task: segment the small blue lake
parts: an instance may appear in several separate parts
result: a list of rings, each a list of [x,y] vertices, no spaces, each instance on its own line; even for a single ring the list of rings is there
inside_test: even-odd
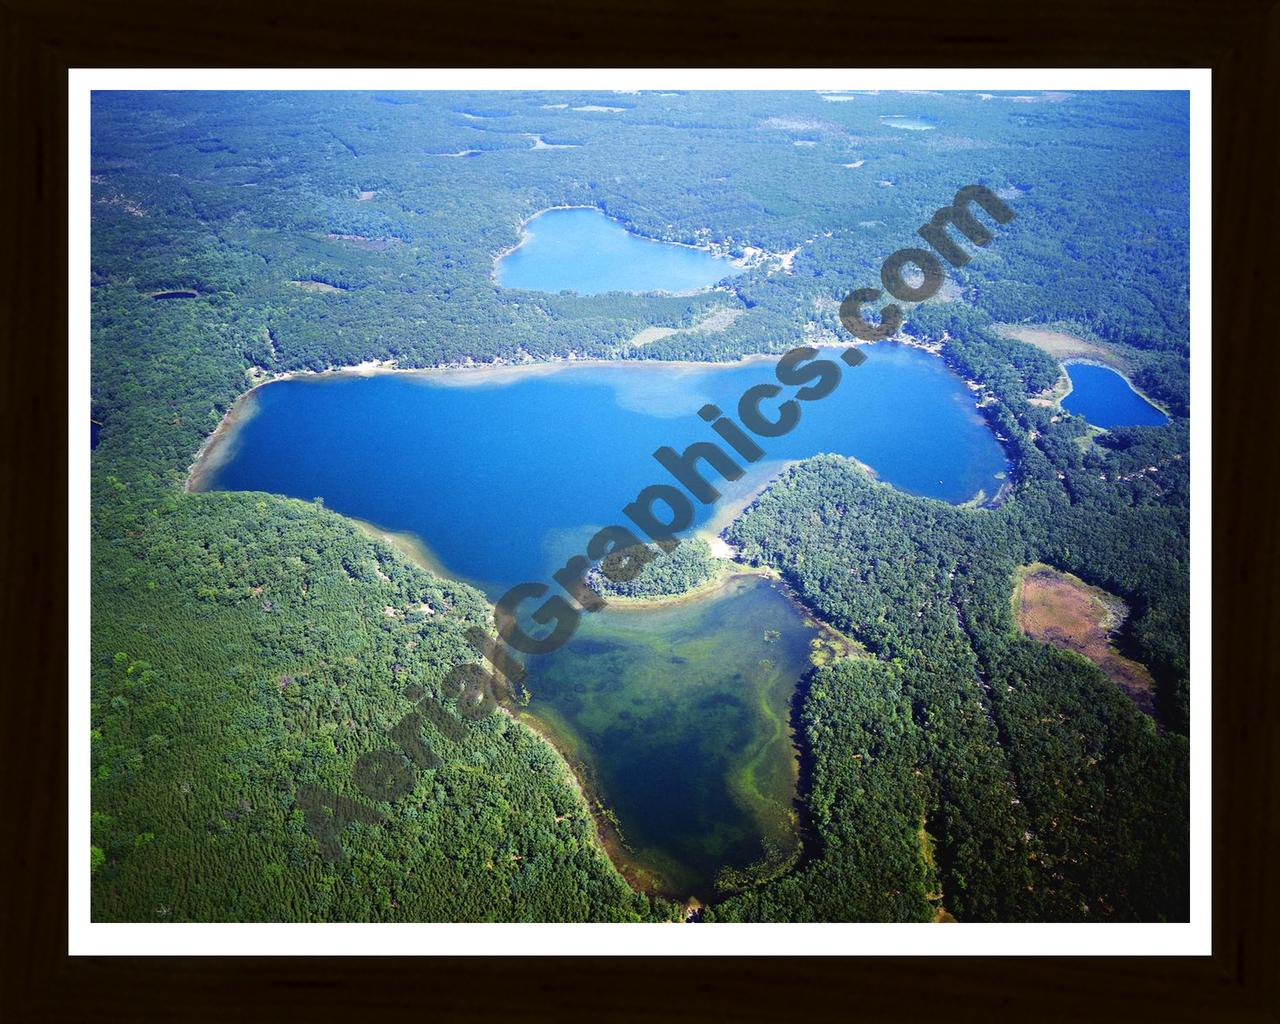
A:
[[[702,250],[644,238],[627,231],[621,224],[593,208],[551,209],[531,219],[523,228],[521,244],[498,260],[495,277],[500,287],[549,292],[571,291],[585,296],[616,291],[638,293],[652,292],[683,293],[706,288],[743,271],[729,260]]]
[[[1166,416],[1133,389],[1122,375],[1107,367],[1077,362],[1064,363],[1073,389],[1062,401],[1062,407],[1072,414],[1081,416],[1095,426],[1107,429],[1126,426],[1159,426],[1169,421]]]
[[[646,485],[671,479],[651,454],[665,444],[681,451],[696,440],[720,440],[696,414],[708,402],[734,415],[740,397],[750,386],[774,381],[774,359],[719,366],[664,363],[563,364],[492,371],[448,371],[288,380],[253,391],[239,426],[217,447],[198,480],[204,489],[261,490],[307,499],[322,496],[328,508],[421,538],[451,575],[470,580],[494,597],[516,582],[542,579],[605,524],[626,523],[621,511]],[[727,483],[707,471],[725,495],[717,505],[695,505],[700,526],[718,509],[749,493],[789,461],[825,452],[855,456],[900,489],[955,502],[997,493],[1007,467],[1003,452],[974,406],[972,395],[938,358],[909,347],[884,342],[867,348],[863,365],[845,368],[838,388],[823,400],[801,403],[801,422],[785,437],[760,439],[766,454],[737,482]]]

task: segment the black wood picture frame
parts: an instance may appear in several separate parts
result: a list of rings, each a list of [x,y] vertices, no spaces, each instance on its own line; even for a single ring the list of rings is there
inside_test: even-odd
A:
[[[1277,741],[1276,486],[1278,444],[1267,392],[1277,378],[1275,333],[1265,317],[1274,295],[1280,4],[1255,0],[1037,3],[779,4],[756,0],[707,6],[662,0],[600,8],[583,0],[434,5],[382,0],[364,4],[275,5],[241,0],[202,6],[5,0],[0,5],[0,100],[4,113],[3,341],[0,408],[7,480],[1,497],[8,528],[0,560],[5,588],[3,699],[3,978],[0,1012],[11,1021],[225,1020],[229,1017],[352,1020],[402,1013],[425,1019],[778,1019],[811,1017],[974,1020],[1274,1020],[1280,1016],[1276,881]],[[1213,77],[1214,378],[1213,383],[1213,955],[1193,958],[861,958],[547,959],[500,947],[488,958],[116,958],[67,956],[67,326],[67,69],[77,67],[220,67],[366,67],[632,66],[813,67],[1212,67]]]

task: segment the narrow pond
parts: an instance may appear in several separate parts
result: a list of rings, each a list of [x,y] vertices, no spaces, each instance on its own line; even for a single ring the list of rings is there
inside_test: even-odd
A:
[[[445,572],[480,586],[493,599],[517,582],[546,580],[604,524],[628,522],[621,511],[647,484],[671,481],[651,452],[718,438],[696,413],[708,401],[731,412],[748,386],[773,380],[773,359],[719,366],[660,363],[566,364],[494,371],[453,371],[305,378],[267,384],[250,394],[192,479],[196,489],[261,490],[308,499],[319,496],[336,511],[420,538]],[[585,618],[576,638],[554,655],[529,659],[530,709],[614,812],[630,850],[624,859],[654,888],[678,896],[714,897],[722,868],[743,869],[793,852],[794,757],[788,728],[789,706],[815,634],[800,610],[769,580],[738,578],[712,597],[664,609],[608,611]],[[727,503],[746,498],[789,461],[824,451],[855,456],[896,487],[953,502],[996,493],[1008,469],[1002,451],[976,410],[972,395],[939,359],[914,348],[882,342],[824,399],[804,404],[800,424],[784,438],[760,439],[768,455],[731,486],[708,474],[725,493],[719,505],[698,506],[701,524]]]
[[[935,125],[920,117],[909,115],[882,115],[879,120],[888,127],[910,131],[925,131],[934,130]]]

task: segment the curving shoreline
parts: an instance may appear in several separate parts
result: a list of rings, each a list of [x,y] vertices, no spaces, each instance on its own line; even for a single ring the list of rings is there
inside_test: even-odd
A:
[[[602,367],[629,366],[680,371],[721,368],[776,361],[779,353],[751,353],[732,360],[718,361],[559,357],[515,363],[497,361],[483,364],[464,363],[422,367],[399,367],[396,360],[368,360],[358,364],[328,367],[322,370],[289,370],[250,376],[251,386],[237,397],[214,429],[197,450],[188,469],[183,490],[190,492],[200,491],[199,479],[217,466],[206,465],[233,432],[234,428],[250,419],[253,413],[248,407],[257,391],[272,384],[292,380],[393,375],[435,377],[434,384],[459,387],[510,384],[526,376],[546,376],[576,367]]]
[[[519,727],[525,728],[554,751],[563,764],[569,784],[582,800],[594,826],[596,840],[602,853],[630,888],[636,891],[674,901],[684,899],[674,887],[656,871],[642,866],[634,855],[611,809],[586,764],[578,758],[557,727],[550,720],[523,707],[498,703],[499,711]]]
[[[1074,391],[1074,385],[1066,368],[1070,365],[1088,365],[1107,369],[1121,377],[1133,392],[1171,421],[1175,417],[1164,404],[1151,396],[1138,387],[1125,371],[1116,366],[1097,359],[1085,357],[1071,357],[1060,360],[1060,364],[1063,368],[1063,375],[1066,379],[1066,388],[1061,394],[1055,396],[1056,405],[1062,409],[1062,402]]]
[[[623,612],[640,612],[675,607],[715,596],[727,589],[737,580],[756,577],[774,580],[781,579],[776,571],[766,566],[757,567],[735,561],[717,559],[714,574],[706,580],[680,592],[642,597],[602,595],[606,608]]]
[[[187,477],[186,491],[199,491],[208,477],[232,452],[236,428],[254,415],[258,389],[283,380],[316,378],[367,377],[388,374],[415,376],[456,386],[511,383],[528,375],[554,374],[574,366],[614,366],[622,364],[653,367],[655,371],[692,371],[776,360],[776,353],[753,353],[733,361],[701,362],[678,360],[586,359],[565,358],[516,364],[456,365],[403,369],[390,360],[368,360],[359,364],[316,370],[286,371],[253,380],[252,386],[236,400],[198,451]],[[631,855],[624,836],[596,784],[574,756],[571,746],[557,742],[556,729],[528,710],[513,704],[503,710],[517,723],[525,726],[554,748],[592,816],[599,845],[621,876],[636,890],[679,900],[668,884],[651,869],[643,867]],[[822,662],[815,647],[814,665],[859,654],[858,644],[821,620],[773,568],[725,560],[714,578],[682,593],[652,598],[606,598],[618,611],[644,611],[713,599],[738,579],[753,578],[772,579],[820,634]],[[435,575],[453,579],[422,540],[347,516],[357,528],[388,543],[406,560]],[[713,517],[697,532],[706,539],[716,538],[796,460],[787,460],[748,492],[723,501]],[[895,340],[938,355],[940,346],[909,340]],[[857,343],[845,343],[825,347],[848,348]],[[796,733],[792,741],[799,745],[803,738]],[[875,471],[863,466],[873,478]]]
[[[1107,347],[1104,343],[1081,337],[1050,325],[997,323],[995,328],[1002,336],[1031,345],[1051,356],[1062,368],[1062,374],[1052,390],[1051,402],[1061,409],[1061,402],[1074,388],[1065,367],[1073,363],[1097,366],[1111,370],[1123,378],[1132,391],[1170,419],[1174,418],[1167,407],[1137,386],[1129,375],[1129,364],[1122,355]]]

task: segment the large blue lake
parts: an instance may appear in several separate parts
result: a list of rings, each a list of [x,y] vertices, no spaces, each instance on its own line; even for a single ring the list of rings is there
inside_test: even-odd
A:
[[[773,381],[774,359],[717,366],[663,363],[569,364],[523,369],[323,377],[275,382],[252,392],[241,423],[214,453],[199,485],[207,489],[260,490],[308,499],[319,496],[334,510],[421,538],[447,572],[496,596],[518,581],[544,579],[603,525],[627,522],[621,511],[647,484],[671,480],[651,454],[665,444],[680,451],[696,440],[720,441],[696,413],[707,402],[733,413],[743,392],[754,384]],[[802,404],[802,420],[786,437],[760,440],[767,455],[734,484],[720,483],[724,497],[718,505],[697,506],[699,524],[776,473],[784,462],[826,452],[855,456],[888,482],[910,492],[956,502],[996,494],[1007,467],[1002,451],[976,410],[971,394],[940,360],[914,348],[884,343],[864,348],[869,358],[857,368],[844,367],[841,383],[827,398]]]
[[[551,292],[572,291],[586,296],[614,291],[683,293],[702,289],[743,271],[729,260],[698,249],[646,239],[631,233],[595,208],[551,209],[531,219],[523,228],[521,244],[498,260],[495,277],[501,287]]]
[[[493,599],[518,581],[545,581],[603,525],[628,522],[621,511],[647,484],[671,481],[651,452],[718,438],[696,414],[708,402],[732,413],[746,388],[775,380],[773,359],[721,366],[660,363],[570,364],[503,370],[318,377],[272,383],[253,392],[193,480],[201,488],[268,491],[307,499],[322,497],[328,507],[392,531],[416,534],[440,569],[481,586]],[[795,812],[797,765],[789,721],[791,700],[817,634],[800,608],[773,581],[743,576],[710,597],[670,607],[640,610],[611,607],[584,619],[574,639],[552,655],[528,659],[530,705],[520,713],[550,736],[612,815],[610,851],[634,884],[675,897],[714,898],[737,882],[784,868],[799,852]],[[745,500],[787,461],[826,451],[858,457],[887,482],[916,493],[955,502],[998,491],[1007,467],[1001,449],[975,409],[972,395],[939,359],[913,348],[883,342],[866,348],[867,361],[844,372],[831,395],[802,405],[802,420],[785,438],[759,439],[767,454],[715,504],[697,507],[699,524]]]
[[[1167,417],[1133,389],[1122,375],[1106,367],[1078,362],[1069,362],[1064,365],[1071,380],[1072,390],[1062,401],[1063,408],[1075,415],[1080,415],[1095,426],[1107,429],[1125,426],[1158,426],[1167,422]]]

